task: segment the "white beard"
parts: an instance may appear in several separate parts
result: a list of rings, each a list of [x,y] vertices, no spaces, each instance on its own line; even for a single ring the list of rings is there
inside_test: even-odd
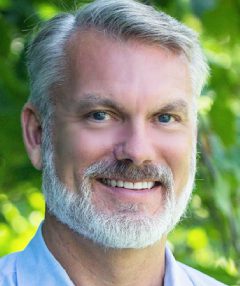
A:
[[[183,214],[190,198],[193,187],[195,172],[195,151],[191,160],[191,174],[189,175],[188,182],[178,198],[176,198],[173,185],[173,177],[170,168],[163,166],[158,167],[160,174],[164,173],[167,183],[166,194],[164,202],[164,208],[153,216],[138,214],[138,206],[133,204],[122,205],[120,210],[110,214],[104,213],[104,210],[98,210],[92,202],[91,197],[92,196],[91,175],[100,170],[104,164],[106,168],[106,162],[100,162],[91,166],[86,170],[78,191],[68,190],[66,186],[61,183],[56,174],[54,165],[53,148],[51,142],[46,142],[45,149],[43,143],[43,190],[48,210],[54,216],[61,222],[80,235],[106,248],[116,248],[120,249],[127,248],[144,248],[154,244],[174,228]]]

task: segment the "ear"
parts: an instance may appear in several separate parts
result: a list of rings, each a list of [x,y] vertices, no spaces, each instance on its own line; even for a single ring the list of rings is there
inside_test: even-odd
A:
[[[22,110],[21,119],[21,120],[24,142],[28,155],[34,167],[39,170],[42,168],[41,148],[42,130],[40,120],[40,118],[35,107],[30,103],[26,103]]]

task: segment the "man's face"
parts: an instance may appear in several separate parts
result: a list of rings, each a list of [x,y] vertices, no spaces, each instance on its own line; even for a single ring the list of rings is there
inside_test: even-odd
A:
[[[172,191],[176,201],[186,190],[186,185],[193,179],[195,140],[195,123],[191,83],[187,62],[184,56],[174,54],[162,48],[148,45],[135,41],[122,42],[107,38],[99,33],[91,32],[74,36],[68,46],[69,85],[56,96],[56,106],[53,127],[53,134],[54,164],[57,177],[70,193],[74,193],[81,197],[83,188],[83,179],[86,174],[86,170],[98,164],[104,165],[104,172],[88,177],[89,191],[89,199],[97,214],[109,217],[124,214],[130,221],[159,216],[164,213],[168,199],[166,193]],[[163,168],[168,181],[164,183],[154,172],[158,168]]]

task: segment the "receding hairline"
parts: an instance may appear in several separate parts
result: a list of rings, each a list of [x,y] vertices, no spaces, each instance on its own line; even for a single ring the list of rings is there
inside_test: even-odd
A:
[[[65,43],[64,47],[65,55],[68,56],[69,52],[76,40],[79,41],[79,45],[86,39],[86,35],[89,36],[97,36],[92,38],[101,40],[101,38],[109,40],[111,42],[116,42],[120,44],[126,44],[130,43],[134,44],[140,44],[146,46],[158,48],[167,51],[176,55],[184,55],[190,64],[188,56],[183,49],[175,44],[171,44],[167,45],[159,40],[158,41],[151,38],[146,38],[138,37],[133,35],[129,36],[122,34],[117,35],[107,30],[101,29],[92,25],[91,27],[78,27],[78,29],[74,29],[70,35]]]
[[[175,50],[170,49],[165,46],[155,42],[147,41],[146,40],[132,37],[126,39],[123,37],[116,37],[116,36],[101,30],[96,30],[98,29],[92,27],[90,28],[79,29],[70,35],[69,39],[66,41],[64,49],[65,57],[64,55],[65,61],[65,75],[66,75],[65,79],[70,85],[71,87],[74,82],[74,72],[75,74],[74,66],[77,62],[76,57],[80,51],[87,52],[86,48],[86,41],[89,41],[89,44],[95,43],[101,45],[101,40],[106,40],[110,42],[110,43],[123,45],[136,46],[136,50],[140,46],[154,48],[166,52],[166,56],[168,54],[176,56],[181,59],[187,65],[189,70],[190,61],[182,50],[178,49],[179,50]],[[98,49],[97,45],[92,47],[96,50],[96,54]],[[189,78],[190,76],[190,69],[189,71]]]
[[[108,37],[120,41],[134,40],[137,42],[141,42],[146,45],[152,45],[156,47],[161,47],[175,53],[181,52],[185,54],[191,67],[191,75],[194,88],[194,94],[199,95],[208,75],[208,67],[206,61],[199,44],[197,34],[180,22],[165,13],[143,4],[129,0],[98,0],[78,9],[72,13],[62,13],[49,20],[43,27],[29,47],[28,52],[28,69],[30,78],[31,90],[29,100],[40,109],[43,118],[47,112],[52,112],[49,100],[50,96],[50,90],[56,85],[60,86],[64,84],[67,72],[66,67],[66,49],[74,34],[79,32],[88,31],[92,29],[103,34]]]

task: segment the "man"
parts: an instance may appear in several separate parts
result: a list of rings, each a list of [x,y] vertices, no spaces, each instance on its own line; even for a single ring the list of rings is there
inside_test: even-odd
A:
[[[180,219],[187,205],[192,191],[195,173],[197,121],[196,114],[196,99],[200,94],[208,73],[208,68],[196,36],[191,30],[165,14],[132,0],[98,0],[78,11],[76,15],[62,14],[49,21],[30,45],[28,56],[28,65],[31,84],[31,95],[22,112],[23,137],[32,165],[43,172],[43,190],[46,201],[46,216],[37,233],[25,250],[3,258],[0,263],[0,285],[58,285],[103,286],[107,285],[156,286],[207,286],[223,284],[187,266],[175,261],[166,243],[167,235]]]

